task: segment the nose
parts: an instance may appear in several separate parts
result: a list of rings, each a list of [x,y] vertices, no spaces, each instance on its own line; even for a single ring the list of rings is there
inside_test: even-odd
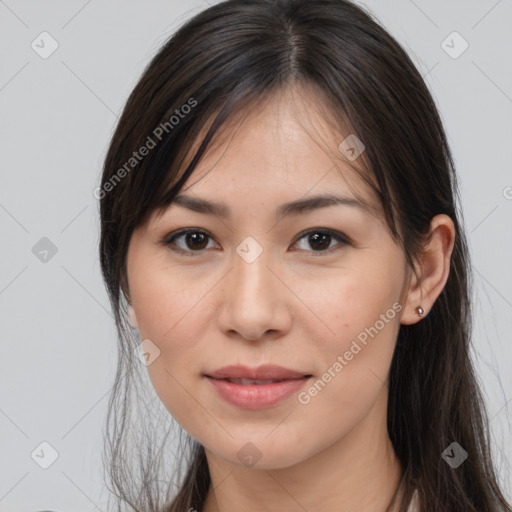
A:
[[[268,255],[270,251],[263,251],[255,261],[249,262],[235,252],[233,259],[233,268],[226,276],[221,288],[220,309],[218,320],[220,329],[227,335],[233,337],[236,333],[245,340],[255,341],[271,335],[275,338],[281,336],[289,330],[291,325],[291,316],[288,303],[292,294],[287,288]]]

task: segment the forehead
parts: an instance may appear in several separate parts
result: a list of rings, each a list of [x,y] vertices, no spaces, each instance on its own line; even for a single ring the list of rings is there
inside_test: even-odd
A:
[[[360,172],[367,174],[364,168],[362,155],[355,160],[349,160],[346,153],[340,149],[340,145],[350,134],[334,116],[332,107],[322,97],[306,87],[292,87],[276,92],[241,109],[215,134],[210,146],[178,194],[184,194],[231,206],[235,213],[248,208],[269,208],[275,205],[325,194],[342,196],[347,199],[362,199],[375,213],[381,209],[376,194],[361,177]],[[203,131],[196,140],[190,152],[192,157],[209,126],[205,123]],[[157,218],[175,204],[174,201],[155,214]]]
[[[222,129],[215,135],[213,147],[208,152],[201,165],[195,170],[201,171],[221,158],[226,165],[232,160],[242,161],[247,160],[248,164],[262,163],[261,167],[264,172],[263,164],[270,165],[274,173],[279,169],[285,170],[292,167],[300,169],[306,165],[325,168],[327,164],[342,163],[344,156],[338,146],[346,136],[340,130],[331,108],[311,91],[302,87],[290,87],[283,90],[279,90],[240,109]]]

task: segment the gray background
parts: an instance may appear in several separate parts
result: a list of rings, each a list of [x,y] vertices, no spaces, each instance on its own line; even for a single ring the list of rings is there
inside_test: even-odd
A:
[[[0,302],[2,341],[0,364],[0,511],[59,510],[105,510],[106,492],[102,483],[100,467],[101,434],[116,355],[116,335],[98,263],[98,204],[93,195],[110,135],[130,91],[151,57],[177,26],[208,4],[204,1],[51,0],[47,1],[0,0],[0,128],[1,152],[0,225],[1,231]],[[464,212],[475,268],[476,300],[475,359],[488,402],[495,451],[502,476],[510,475],[511,448],[510,411],[512,402],[511,343],[512,291],[511,262],[512,177],[511,170],[512,150],[512,0],[440,1],[413,0],[371,1],[365,3],[404,46],[425,77],[441,111],[460,176]],[[38,37],[45,30],[58,42],[58,49],[45,60],[30,46],[34,40],[40,52],[51,49],[51,39]],[[36,464],[50,461],[51,450],[39,444],[46,440],[59,454],[48,470]],[[449,35],[456,30],[470,46],[456,58],[464,41]],[[49,246],[46,236],[57,249],[56,254],[40,252]]]

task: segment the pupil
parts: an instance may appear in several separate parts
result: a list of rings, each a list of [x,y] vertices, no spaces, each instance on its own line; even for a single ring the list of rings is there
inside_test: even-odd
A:
[[[319,238],[323,239],[324,244],[320,243],[320,247],[317,246],[317,248],[324,249],[329,247],[330,241],[330,235],[321,233],[316,233],[309,236],[310,244],[313,240],[312,247],[315,248],[315,244],[318,240]],[[324,242],[327,241],[327,243]]]
[[[189,233],[186,238],[187,240],[187,244],[193,248],[200,249],[204,248],[207,244],[204,243],[206,241],[206,237],[204,233]],[[199,239],[199,243],[200,247],[194,246],[194,245]],[[201,240],[204,244],[201,245]],[[189,242],[193,242],[191,243],[189,245]]]

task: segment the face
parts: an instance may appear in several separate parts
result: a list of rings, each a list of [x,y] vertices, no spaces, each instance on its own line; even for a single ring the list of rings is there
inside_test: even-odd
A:
[[[147,368],[157,394],[175,419],[211,453],[234,464],[243,465],[245,456],[255,455],[261,468],[284,468],[305,460],[334,445],[355,429],[387,391],[386,381],[400,323],[401,309],[407,289],[407,273],[404,255],[389,233],[375,197],[349,165],[338,148],[343,139],[317,112],[290,92],[282,92],[244,118],[227,143],[216,146],[207,154],[180,193],[188,198],[222,204],[224,211],[198,212],[176,203],[134,231],[128,251],[127,266],[130,299],[141,340],[148,340],[158,355]],[[215,374],[217,370],[230,365],[241,365],[252,370],[273,364],[297,373],[252,374],[260,384],[220,378],[250,376],[250,372]],[[346,198],[338,204],[289,209],[286,215],[277,215],[284,204],[328,194]],[[338,151],[337,160],[324,147]]]

